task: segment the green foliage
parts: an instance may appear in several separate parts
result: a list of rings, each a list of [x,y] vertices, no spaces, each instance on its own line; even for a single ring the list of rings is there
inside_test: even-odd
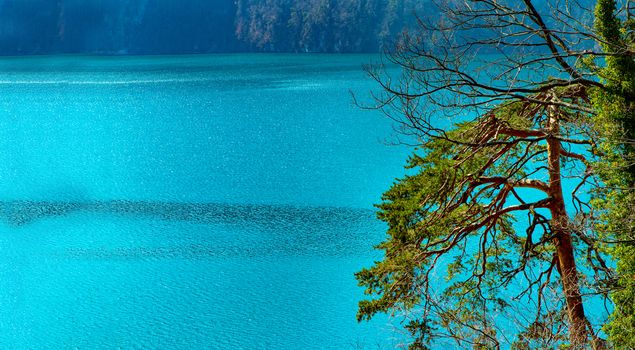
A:
[[[527,118],[526,106],[520,103],[507,103],[493,110],[491,114],[472,122],[461,123],[444,133],[445,138],[435,138],[421,146],[409,160],[407,167],[414,173],[399,180],[383,195],[378,217],[388,224],[388,238],[377,247],[385,251],[385,258],[355,275],[367,295],[376,297],[359,303],[358,320],[370,319],[375,313],[413,310],[417,315],[405,326],[412,334],[411,349],[423,349],[437,334],[446,332],[478,349],[495,348],[499,342],[491,314],[506,312],[514,303],[501,293],[512,283],[519,283],[516,276],[527,267],[545,269],[552,261],[553,246],[546,230],[532,240],[530,229],[525,236],[513,228],[514,216],[494,208],[503,208],[509,184],[526,179],[525,154],[542,154],[545,147],[538,142],[527,145],[512,141],[503,133],[490,132],[503,128],[521,130],[539,129],[544,121],[537,112],[537,118]],[[528,329],[520,335],[524,342],[535,347],[538,329],[556,339],[550,326],[538,327],[542,315],[538,315],[536,324],[528,325]],[[504,182],[489,185],[479,181],[504,176]],[[536,211],[528,207],[532,211],[528,216],[537,215]],[[501,157],[493,158],[498,152]]]
[[[605,66],[598,75],[606,82],[607,89],[595,93],[593,97],[594,108],[598,111],[595,124],[606,138],[606,142],[600,146],[605,162],[595,165],[606,187],[596,195],[594,205],[603,213],[599,227],[607,239],[617,241],[617,244],[607,247],[617,263],[618,280],[611,298],[616,306],[609,323],[605,328],[611,341],[617,346],[627,348],[635,347],[635,226],[633,222],[635,206],[635,149],[632,142],[635,138],[635,61],[631,52],[633,48],[632,22],[622,23],[617,16],[615,0],[598,0],[595,11],[596,20],[595,27],[603,42],[602,46],[605,52],[609,53],[605,60]]]
[[[392,57],[404,68],[403,80],[396,84],[382,84],[387,91],[381,108],[403,116],[404,126],[421,138],[422,145],[408,161],[409,175],[399,180],[384,194],[378,217],[388,224],[388,239],[377,247],[385,251],[385,258],[356,276],[370,298],[360,303],[358,319],[367,319],[379,312],[405,311],[412,320],[406,327],[412,334],[413,348],[423,348],[434,339],[446,337],[457,341],[459,347],[496,348],[499,338],[512,339],[514,349],[567,346],[567,337],[573,349],[589,343],[601,348],[604,342],[582,306],[595,295],[603,298],[610,294],[616,309],[604,330],[616,346],[635,347],[635,281],[634,228],[635,214],[635,75],[633,21],[620,21],[614,0],[598,0],[595,14],[596,37],[573,29],[564,40],[547,26],[530,2],[522,2],[528,11],[515,11],[511,3],[485,2],[485,11],[470,2],[449,10],[449,25],[438,30],[448,36],[441,54],[425,49],[416,39]],[[510,18],[509,31],[533,21],[539,27],[534,32],[551,52],[528,62],[503,59],[501,64],[507,72],[517,69],[520,76],[526,64],[551,60],[570,79],[538,78],[517,89],[499,87],[498,75],[485,84],[472,75],[472,66],[462,63],[463,43],[453,44],[461,30],[490,29],[495,33],[493,40],[474,40],[473,45],[533,46],[526,41],[508,42],[509,32],[495,29],[507,14]],[[427,116],[455,108],[468,110],[477,106],[477,120],[439,129]],[[497,334],[497,321],[491,315],[510,315],[510,311],[526,321],[512,331],[513,336]],[[576,42],[576,37],[597,38],[604,52],[587,55],[588,50],[569,49],[565,41]],[[591,184],[603,185],[594,192],[591,205],[581,198],[589,194]],[[617,278],[605,259],[608,252],[617,263]],[[513,223],[526,217],[527,230],[523,233]],[[574,191],[562,190],[575,181],[562,179],[582,179]],[[575,215],[568,215],[565,201],[573,201]],[[491,102],[481,109],[482,100]],[[566,26],[566,20],[553,19]],[[537,192],[547,198],[536,199]],[[521,310],[531,311],[529,318]],[[597,57],[606,59],[603,66]],[[383,83],[379,74],[372,75]]]

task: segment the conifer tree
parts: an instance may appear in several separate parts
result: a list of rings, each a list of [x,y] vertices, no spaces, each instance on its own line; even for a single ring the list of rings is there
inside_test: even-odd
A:
[[[615,306],[610,322],[606,327],[610,340],[624,348],[635,348],[635,141],[635,48],[635,35],[633,31],[635,23],[629,16],[624,22],[614,15],[617,11],[615,0],[597,0],[595,24],[603,49],[606,54],[605,65],[599,71],[599,76],[608,88],[596,92],[593,103],[597,111],[596,123],[603,126],[607,141],[604,146],[606,156],[604,166],[599,167],[598,172],[607,186],[603,187],[595,201],[595,205],[603,210],[603,220],[599,228],[607,237],[612,237],[615,241],[609,250],[617,264],[618,281],[611,296]]]
[[[627,304],[633,294],[615,294],[629,275],[616,275],[609,254],[624,247],[615,228],[627,224],[626,218],[606,213],[616,210],[602,204],[607,194],[629,204],[624,188],[617,190],[611,185],[626,178],[606,175],[610,160],[626,159],[627,123],[599,107],[606,98],[620,105],[603,104],[609,111],[631,111],[623,80],[613,78],[623,86],[616,90],[609,78],[613,71],[611,60],[619,61],[618,66],[627,70],[633,59],[632,51],[608,49],[602,23],[613,23],[623,29],[619,16],[628,16],[630,8],[611,8],[593,30],[594,12],[590,1],[550,2],[480,0],[437,4],[442,17],[437,23],[420,19],[420,32],[405,35],[398,50],[387,58],[401,70],[400,76],[381,67],[368,70],[383,88],[376,97],[379,107],[399,124],[404,135],[419,145],[408,163],[409,172],[385,193],[377,215],[388,224],[387,239],[378,247],[386,252],[383,260],[356,274],[370,298],[360,303],[358,319],[367,319],[379,312],[404,312],[415,350],[448,339],[462,347],[495,348],[505,345],[517,348],[553,347],[567,344],[575,348],[605,348],[603,328],[612,307],[602,308],[611,294],[616,304]],[[607,64],[598,63],[597,57],[606,57]],[[620,29],[620,39],[628,36]]]

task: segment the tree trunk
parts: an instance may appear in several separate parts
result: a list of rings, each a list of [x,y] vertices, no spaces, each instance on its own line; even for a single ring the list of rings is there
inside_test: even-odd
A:
[[[561,277],[562,285],[566,301],[566,307],[569,319],[569,338],[574,349],[582,348],[588,341],[587,321],[583,307],[574,252],[569,225],[569,219],[566,212],[561,181],[560,159],[561,155],[561,142],[554,136],[559,134],[559,122],[555,111],[550,112],[548,128],[552,136],[547,138],[549,177],[549,194],[552,200],[550,208],[552,218],[551,223],[558,260],[557,267]]]

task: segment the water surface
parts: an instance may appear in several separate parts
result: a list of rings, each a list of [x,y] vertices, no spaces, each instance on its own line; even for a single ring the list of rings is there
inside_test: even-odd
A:
[[[0,348],[23,349],[67,348],[248,349],[370,349],[394,347],[402,335],[386,318],[357,325],[354,316],[361,293],[352,274],[381,256],[371,248],[383,238],[384,227],[374,219],[372,205],[401,172],[406,149],[385,145],[393,133],[389,122],[377,113],[361,111],[352,104],[348,90],[363,94],[376,87],[360,70],[371,56],[289,55],[222,55],[165,57],[55,57],[5,58],[0,60]]]

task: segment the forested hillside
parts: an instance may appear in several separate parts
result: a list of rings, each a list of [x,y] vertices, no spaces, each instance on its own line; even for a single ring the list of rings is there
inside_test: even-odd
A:
[[[249,44],[251,48],[273,51],[365,52],[377,50],[395,38],[396,34],[409,25],[408,20],[414,20],[413,12],[423,10],[423,1],[406,0],[243,0],[237,0],[236,33],[238,38]]]
[[[364,52],[377,51],[413,20],[413,11],[422,11],[424,2],[412,0],[182,0],[0,0],[0,55],[23,54],[78,53],[119,54],[157,54],[255,51],[290,52]]]

